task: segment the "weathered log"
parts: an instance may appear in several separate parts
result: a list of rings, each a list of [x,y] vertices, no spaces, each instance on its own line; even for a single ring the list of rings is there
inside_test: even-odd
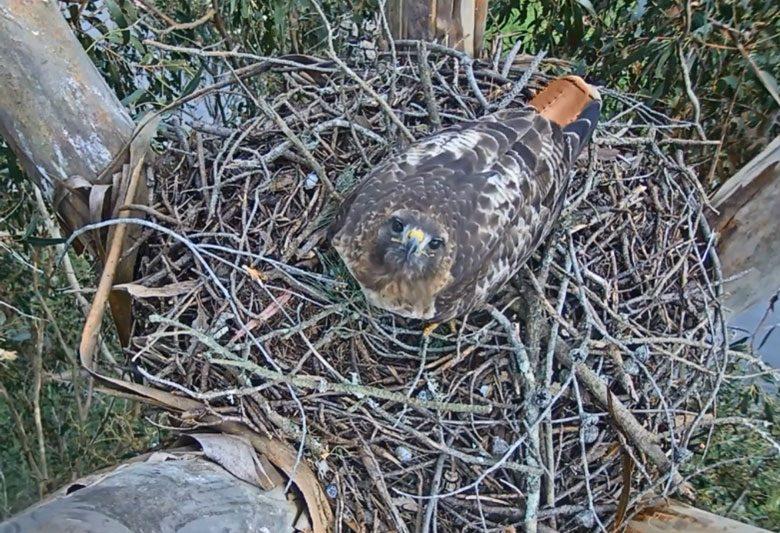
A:
[[[780,240],[777,236],[780,218],[780,136],[757,156],[726,182],[712,197],[711,204],[719,212],[709,218],[713,229],[719,233],[718,250],[724,275],[735,278],[724,286],[725,298],[724,303],[731,314],[737,314],[763,299],[771,297],[780,287]]]
[[[292,531],[300,511],[295,502],[286,499],[283,485],[268,491],[236,478],[221,466],[193,453],[177,454],[158,452],[144,461],[133,461],[71,483],[45,500],[0,525],[0,533],[73,532],[99,532],[103,533],[211,531],[241,532],[248,531]]]
[[[133,121],[86,54],[61,15],[57,2],[0,0],[0,77],[3,89],[0,93],[0,134],[9,143],[28,175],[38,183],[47,199],[52,200],[55,187],[77,175],[92,183],[127,143],[134,129]],[[111,183],[109,175],[103,183]]]
[[[392,34],[397,39],[416,39],[440,42],[464,51],[477,58],[482,52],[488,6],[488,0],[389,0],[387,4],[387,16]]]
[[[627,533],[664,533],[677,532],[700,533],[769,533],[768,530],[746,524],[699,509],[683,503],[671,500],[663,500],[659,505],[647,507],[629,523],[626,529]]]

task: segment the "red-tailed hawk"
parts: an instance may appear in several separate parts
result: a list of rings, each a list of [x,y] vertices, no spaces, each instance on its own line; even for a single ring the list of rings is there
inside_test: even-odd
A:
[[[561,210],[574,163],[595,128],[601,108],[597,91],[579,78],[570,76],[553,81],[531,101],[528,107],[500,111],[478,119],[457,124],[417,142],[377,166],[351,191],[330,229],[332,243],[371,304],[406,317],[437,322],[448,320],[482,306],[490,296],[514,275],[548,233]]]

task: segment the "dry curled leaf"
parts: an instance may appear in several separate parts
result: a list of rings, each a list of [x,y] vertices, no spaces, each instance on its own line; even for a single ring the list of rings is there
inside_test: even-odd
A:
[[[190,292],[197,287],[198,281],[192,280],[190,281],[184,281],[170,284],[159,287],[147,287],[137,283],[127,283],[116,285],[111,289],[116,290],[125,291],[133,297],[141,299],[146,298],[166,298],[181,295]]]
[[[244,265],[243,268],[249,275],[253,280],[257,281],[262,282],[266,281],[267,277],[259,270],[247,265]]]
[[[282,483],[281,476],[274,470],[269,470],[270,465],[264,465],[253,446],[245,439],[239,436],[214,433],[197,433],[187,435],[198,442],[206,456],[227,470],[240,479],[267,490],[271,490]]]
[[[18,356],[16,351],[8,350],[0,348],[0,362],[11,362],[16,360]]]

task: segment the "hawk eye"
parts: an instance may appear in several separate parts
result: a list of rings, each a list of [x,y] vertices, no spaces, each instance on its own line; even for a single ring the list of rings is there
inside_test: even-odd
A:
[[[434,238],[429,242],[428,247],[433,250],[436,250],[440,248],[444,245],[444,240],[439,238]]]
[[[394,216],[391,220],[391,227],[394,233],[400,233],[403,231],[404,225],[401,220],[395,217]]]

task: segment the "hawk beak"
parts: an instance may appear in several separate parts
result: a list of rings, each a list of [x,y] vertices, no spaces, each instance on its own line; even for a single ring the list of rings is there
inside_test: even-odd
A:
[[[407,261],[420,250],[425,235],[423,231],[417,228],[413,228],[406,233],[405,238],[405,257]]]

